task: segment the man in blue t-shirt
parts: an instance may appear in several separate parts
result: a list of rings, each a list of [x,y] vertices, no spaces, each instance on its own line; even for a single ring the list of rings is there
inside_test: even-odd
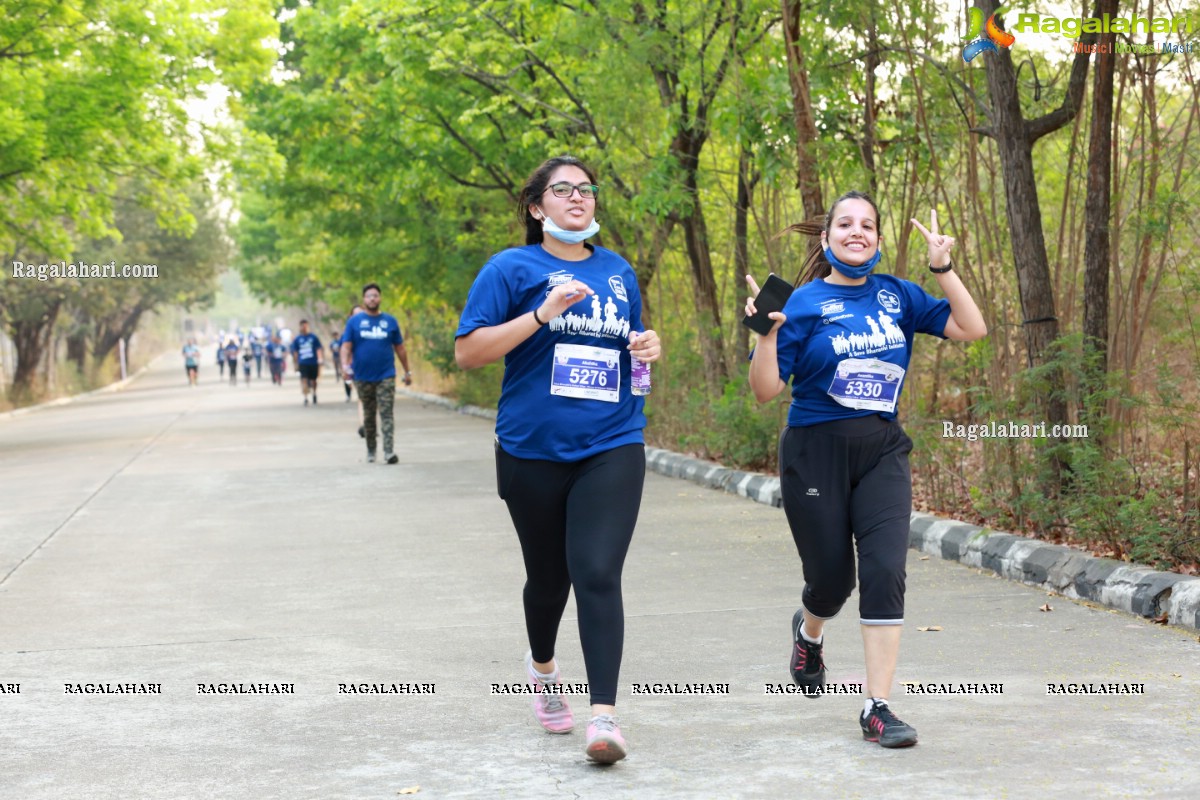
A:
[[[309,331],[308,320],[300,320],[300,333],[293,341],[291,347],[296,368],[300,375],[305,407],[309,404],[308,396],[311,389],[313,405],[317,405],[317,381],[319,377],[320,367],[323,363],[323,347],[318,337]]]
[[[282,378],[284,370],[287,350],[282,343],[278,334],[271,336],[271,340],[267,348],[269,367],[273,384],[282,385]]]
[[[376,451],[376,411],[377,407],[383,436],[384,456],[386,464],[396,464],[398,459],[394,452],[394,435],[395,357],[399,358],[404,368],[403,382],[406,386],[412,383],[407,353],[396,317],[380,312],[381,291],[377,283],[369,283],[363,288],[362,303],[363,311],[351,317],[347,322],[341,338],[341,362],[344,373],[352,377],[362,405],[368,462],[374,462]]]

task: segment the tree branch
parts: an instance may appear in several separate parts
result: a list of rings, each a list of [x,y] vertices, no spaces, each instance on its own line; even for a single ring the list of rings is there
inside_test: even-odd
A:
[[[491,177],[502,186],[509,187],[510,193],[513,182],[498,171],[495,167],[488,163],[487,159],[469,142],[454,129],[449,120],[442,115],[440,111],[435,110],[435,114],[444,130],[448,133],[481,164]]]
[[[1080,52],[1075,55],[1066,94],[1061,105],[1057,109],[1039,117],[1025,121],[1025,129],[1030,145],[1040,138],[1061,128],[1075,117],[1081,106],[1086,87],[1086,81],[1090,52]],[[1096,40],[1096,33],[1090,33],[1079,39],[1082,44],[1093,44]]]
[[[924,52],[906,47],[884,47],[878,49],[882,52],[892,52],[903,53],[921,58],[940,72],[945,80],[958,86],[971,100],[976,107],[985,117],[989,123],[988,130],[993,122],[990,106],[984,102],[974,90],[959,77],[950,73],[947,67]],[[870,53],[863,53],[857,58],[864,58]],[[986,129],[976,129],[981,132]],[[991,135],[989,132],[983,135]]]

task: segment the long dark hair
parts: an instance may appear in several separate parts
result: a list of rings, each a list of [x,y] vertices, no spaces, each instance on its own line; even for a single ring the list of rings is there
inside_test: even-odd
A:
[[[584,171],[590,182],[595,184],[596,180],[592,171],[578,158],[568,155],[564,155],[551,158],[542,163],[527,179],[518,196],[518,214],[525,227],[526,233],[526,244],[541,244],[544,236],[541,221],[533,217],[528,207],[539,202],[549,183],[550,178],[556,169],[563,166],[574,166]]]
[[[814,280],[826,278],[832,272],[832,266],[825,257],[819,238],[821,233],[829,230],[835,208],[844,200],[853,199],[863,200],[869,203],[875,211],[877,231],[879,229],[880,215],[877,204],[868,194],[855,190],[842,194],[833,202],[823,220],[816,218],[791,225],[781,231],[776,237],[789,233],[801,233],[814,238],[810,242],[808,253],[794,283],[796,287]]]

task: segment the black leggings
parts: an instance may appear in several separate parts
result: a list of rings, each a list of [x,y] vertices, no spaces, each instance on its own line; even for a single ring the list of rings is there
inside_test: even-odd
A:
[[[558,628],[572,585],[575,589],[579,630],[592,704],[615,705],[625,629],[620,576],[638,516],[645,476],[645,450],[642,444],[628,444],[574,463],[516,458],[496,446],[498,492],[507,505],[521,544],[527,578],[523,594],[527,631],[534,662],[549,662],[554,656]]]
[[[907,552],[912,501],[908,456],[913,444],[898,422],[874,415],[786,429],[780,438],[779,459],[783,504],[802,563],[805,584],[802,598],[804,607],[815,617],[829,619],[838,613],[854,588],[856,547],[860,585],[860,623],[867,625],[898,625],[903,623]]]

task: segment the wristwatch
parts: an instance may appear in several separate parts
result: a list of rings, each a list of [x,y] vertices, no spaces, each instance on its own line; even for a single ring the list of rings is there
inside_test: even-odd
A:
[[[930,264],[929,269],[930,272],[936,274],[943,274],[948,272],[952,270],[953,266],[952,261],[949,261],[945,266],[941,267],[935,267]]]

